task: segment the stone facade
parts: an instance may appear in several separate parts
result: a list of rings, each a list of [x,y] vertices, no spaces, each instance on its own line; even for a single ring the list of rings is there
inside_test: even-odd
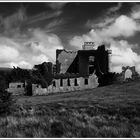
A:
[[[7,90],[8,92],[13,94],[14,95],[24,95],[25,93],[25,88],[26,84],[25,83],[17,82],[11,82],[13,83],[9,83],[9,88]]]
[[[110,50],[106,50],[105,45],[101,45],[100,47],[99,45],[97,49],[89,49],[79,50],[75,52],[74,51],[62,50],[56,50],[56,73],[61,73],[80,74],[81,77],[84,77],[93,73],[96,71],[96,75],[99,76],[100,76],[103,74],[107,74],[109,71],[109,54],[111,53]]]
[[[85,77],[74,78],[58,79],[54,79],[51,85],[47,88],[40,88],[42,87],[34,84],[32,86],[32,90],[33,96],[38,95],[46,95],[54,93],[58,93],[67,92],[79,90],[90,89],[98,87],[99,83],[98,85],[98,79],[96,75],[94,74],[90,75],[90,76],[85,78]]]

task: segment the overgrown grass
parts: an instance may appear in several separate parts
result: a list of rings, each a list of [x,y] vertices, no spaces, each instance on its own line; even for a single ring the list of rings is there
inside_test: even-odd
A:
[[[17,100],[16,104],[13,108],[11,113],[4,116],[0,116],[0,137],[6,137],[11,138],[16,137],[53,138],[57,137],[59,138],[63,138],[67,137],[72,138],[72,137],[85,138],[95,137],[102,138],[118,138],[123,137],[140,138],[140,85],[140,81],[130,83],[122,84],[118,84],[91,90],[80,91],[68,93],[64,93],[60,94],[46,96],[28,97],[21,97]]]
[[[18,106],[12,114],[4,117],[0,117],[0,137],[6,137],[10,138],[17,137],[32,137],[36,138],[55,137],[77,137],[81,138],[88,137],[104,137],[102,138],[111,137],[140,137],[140,118],[138,114],[137,113],[137,108],[135,111],[135,117],[132,117],[131,114],[124,116],[125,112],[127,112],[127,110],[124,111],[123,108],[121,108],[123,111],[119,113],[114,111],[111,115],[108,114],[109,110],[104,110],[104,111],[96,106],[95,105],[96,111],[94,115],[95,108],[94,110],[90,108],[91,112],[89,112],[89,108],[87,107],[81,107],[83,108],[76,107],[76,108],[64,105],[64,104],[59,105],[61,104],[55,103],[57,104],[50,104],[34,106]]]

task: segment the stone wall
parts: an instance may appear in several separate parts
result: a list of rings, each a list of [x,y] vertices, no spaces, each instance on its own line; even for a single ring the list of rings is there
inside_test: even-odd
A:
[[[20,82],[12,82],[14,83],[9,83],[9,88],[6,90],[14,95],[21,95],[25,94],[25,84]]]
[[[70,51],[66,50],[57,50],[56,52],[57,56],[56,57],[56,61],[57,73],[66,73],[68,69],[74,60],[77,54],[77,52],[76,51],[72,51],[68,50]]]
[[[125,66],[127,67],[122,67],[122,71],[123,81],[125,81],[129,79],[135,80],[133,79],[139,78],[139,74],[136,72],[135,67],[136,66],[129,67],[131,66]]]
[[[51,85],[47,88],[40,88],[42,87],[34,84],[32,86],[32,90],[33,96],[38,95],[46,95],[54,93],[59,93],[73,91],[79,90],[90,89],[98,87],[99,83],[98,85],[98,79],[96,75],[94,74],[93,74],[88,77],[84,77],[65,79],[54,79]]]

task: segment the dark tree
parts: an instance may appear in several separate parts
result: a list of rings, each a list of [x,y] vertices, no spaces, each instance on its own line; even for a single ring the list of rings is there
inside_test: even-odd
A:
[[[45,81],[48,87],[52,82],[53,74],[53,64],[50,62],[44,62],[44,63],[37,65],[34,66],[34,68],[37,74],[37,71],[39,73],[38,76],[40,73],[40,76],[39,76],[41,80],[44,84]]]

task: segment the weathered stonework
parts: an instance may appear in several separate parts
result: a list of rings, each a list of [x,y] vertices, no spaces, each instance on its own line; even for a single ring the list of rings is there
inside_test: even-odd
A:
[[[133,80],[139,77],[139,74],[136,72],[135,67],[136,66],[131,67],[129,66],[125,66],[127,67],[122,67],[122,73],[123,81],[125,81],[129,79],[132,79]]]
[[[16,82],[11,83],[9,84],[9,88],[7,90],[8,92],[13,94],[14,95],[24,95],[25,93],[25,89],[26,83]]]
[[[83,77],[66,79],[62,79],[63,85],[59,84],[61,83],[61,80],[59,79],[54,79],[52,84],[47,88],[44,88],[38,87],[33,84],[32,87],[33,96],[38,95],[46,95],[54,93],[59,93],[73,91],[79,90],[90,89],[98,87],[99,83],[98,85],[98,79],[96,75],[94,74],[93,74],[88,77],[87,78]],[[68,81],[69,79],[69,83]]]
[[[65,73],[68,69],[70,65],[71,65],[77,54],[77,52],[71,51],[63,50],[58,54],[57,61],[59,62],[60,66],[60,73]]]

